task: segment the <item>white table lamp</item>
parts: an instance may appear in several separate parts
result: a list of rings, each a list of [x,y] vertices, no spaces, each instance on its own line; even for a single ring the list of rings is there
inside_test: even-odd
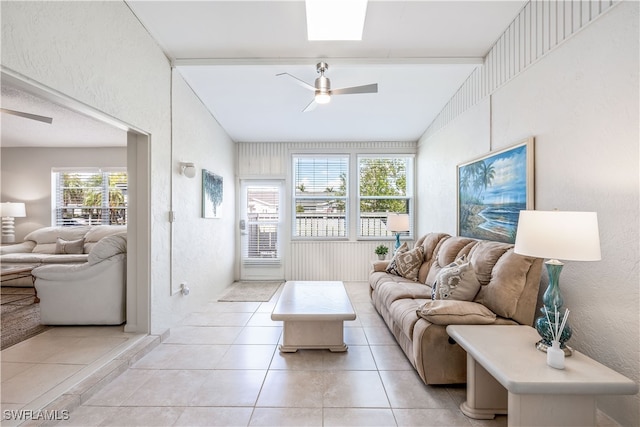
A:
[[[2,218],[1,234],[2,238],[2,243],[15,243],[15,231],[14,218],[19,217],[26,217],[25,203],[17,203],[5,202],[0,204],[0,215]]]
[[[520,212],[516,238],[514,252],[523,255],[549,259],[545,263],[549,277],[549,284],[543,296],[542,316],[536,319],[535,326],[542,339],[537,345],[538,349],[546,351],[547,347],[551,347],[552,334],[549,323],[555,328],[556,318],[561,323],[564,315],[560,310],[563,305],[563,300],[559,286],[559,276],[564,264],[558,259],[577,261],[596,261],[601,259],[599,232],[596,212],[536,211],[528,211],[524,210]],[[566,321],[564,329],[559,337],[560,345],[566,355],[571,355],[571,349],[565,344],[571,336],[571,329]]]
[[[396,252],[400,245],[400,233],[410,231],[409,215],[407,214],[389,213],[387,216],[387,229],[392,232],[396,233],[396,239],[395,248]]]

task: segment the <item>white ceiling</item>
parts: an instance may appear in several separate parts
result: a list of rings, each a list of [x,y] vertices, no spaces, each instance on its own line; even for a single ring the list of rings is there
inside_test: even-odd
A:
[[[97,147],[126,146],[126,132],[57,104],[45,100],[39,96],[12,85],[3,79],[1,87],[1,106],[6,109],[48,117],[54,119],[51,124],[4,113],[0,114],[1,147]]]
[[[417,140],[442,108],[487,53],[493,44],[525,4],[526,0],[480,1],[369,0],[362,41],[307,41],[304,0],[217,1],[143,1],[127,0],[128,5],[220,124],[235,141],[386,141]],[[276,77],[276,73],[287,72],[311,84],[317,76],[315,65],[320,60],[327,61],[332,88],[378,83],[378,94],[334,95],[330,104],[318,106],[313,112],[302,113],[314,94],[286,77]],[[45,126],[22,118],[19,134],[28,139],[27,125]],[[2,145],[7,147],[5,127],[13,127],[6,115],[2,115]],[[44,141],[47,137],[41,133],[37,140]]]

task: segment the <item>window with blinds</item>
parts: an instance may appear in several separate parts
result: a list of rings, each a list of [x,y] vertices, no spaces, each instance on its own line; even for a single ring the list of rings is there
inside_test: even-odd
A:
[[[53,190],[55,197],[52,197],[52,224],[59,226],[78,225],[125,225],[127,221],[127,174],[126,169],[117,169],[108,171],[97,169],[83,169],[77,170],[66,169],[52,171]]]
[[[387,213],[404,213],[409,214],[410,224],[413,224],[413,156],[373,156],[363,155],[358,157],[358,237],[364,238],[371,237],[381,237],[394,236],[393,232],[387,230],[386,221]],[[412,236],[414,232],[411,230],[403,234],[407,236]]]
[[[294,155],[293,160],[293,202],[294,216],[292,236],[302,238],[344,238],[348,236],[348,210],[349,155]]]

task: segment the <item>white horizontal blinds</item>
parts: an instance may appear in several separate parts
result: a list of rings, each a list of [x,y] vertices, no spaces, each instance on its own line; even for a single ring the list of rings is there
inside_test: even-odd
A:
[[[328,238],[347,238],[348,228],[347,220],[348,205],[349,155],[295,155],[293,159],[293,202],[295,220],[293,224],[292,236],[297,237]]]
[[[358,163],[358,223],[359,237],[379,237],[394,236],[393,232],[387,230],[386,223],[387,213],[409,213],[411,228],[413,223],[413,210],[412,206],[413,194],[413,156],[397,156],[358,156]],[[413,236],[412,229],[402,235]]]
[[[281,258],[280,251],[280,186],[254,186],[246,188],[246,204],[247,222],[246,227],[247,243],[244,247],[243,260],[244,264],[251,264],[255,265],[279,263]]]
[[[76,225],[104,225],[119,224],[123,225],[127,223],[127,175],[126,170],[105,171],[98,169],[82,169],[78,170],[54,170],[52,176],[55,187],[55,200],[53,208],[54,212],[52,223],[59,226]]]

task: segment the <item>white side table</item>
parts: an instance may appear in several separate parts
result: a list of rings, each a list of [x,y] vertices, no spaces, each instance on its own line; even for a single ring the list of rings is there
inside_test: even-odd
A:
[[[638,385],[626,377],[576,351],[565,359],[565,369],[559,371],[546,365],[546,354],[536,349],[535,344],[540,338],[536,330],[528,326],[504,325],[451,325],[446,328],[448,333],[467,353],[467,401],[460,405],[462,412],[469,417],[477,419],[492,419],[497,414],[508,414],[508,426],[595,426],[596,418],[595,396],[605,394],[637,394]]]

